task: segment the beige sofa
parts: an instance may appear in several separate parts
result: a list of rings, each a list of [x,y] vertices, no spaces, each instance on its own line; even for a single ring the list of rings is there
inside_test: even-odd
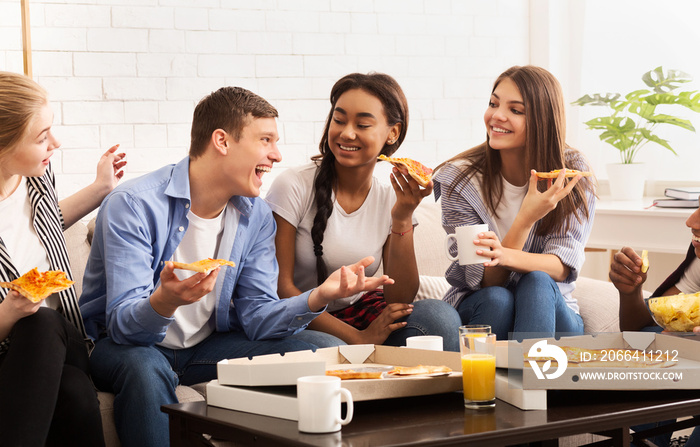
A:
[[[417,254],[418,267],[421,274],[421,285],[417,299],[441,298],[448,286],[443,276],[449,262],[444,254],[444,242],[445,234],[440,224],[440,208],[428,197],[415,212],[419,223],[415,231],[415,250]],[[574,295],[578,300],[586,332],[607,332],[619,330],[618,313],[618,300],[616,291],[611,283],[587,278],[579,278]],[[81,223],[77,223],[67,230],[65,234],[78,294],[82,287],[82,278],[90,247],[90,233],[87,226]],[[113,394],[98,392],[107,447],[119,446],[113,415]],[[189,387],[179,386],[176,391],[180,402],[203,400],[204,386]],[[567,445],[581,445],[578,438]]]

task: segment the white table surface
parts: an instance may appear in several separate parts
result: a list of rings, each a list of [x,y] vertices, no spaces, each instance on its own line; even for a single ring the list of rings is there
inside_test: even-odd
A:
[[[696,210],[691,208],[665,208],[649,207],[653,202],[653,197],[646,197],[640,201],[614,201],[602,196],[597,203],[594,223],[588,243],[587,248],[611,249],[618,250],[624,246],[629,246],[639,251],[646,248],[649,252],[666,253],[676,253],[685,254],[691,241],[690,229],[685,225],[686,219]]]

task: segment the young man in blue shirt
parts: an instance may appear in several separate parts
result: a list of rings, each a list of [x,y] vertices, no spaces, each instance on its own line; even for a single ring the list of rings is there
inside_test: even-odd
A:
[[[275,223],[269,208],[259,196],[263,176],[281,157],[277,144],[276,110],[262,98],[242,88],[224,87],[204,98],[195,108],[189,157],[120,186],[102,204],[97,220],[80,303],[88,334],[97,341],[91,357],[92,376],[98,389],[115,393],[115,422],[122,445],[169,446],[168,417],[160,411],[160,405],[178,402],[174,391],[178,384],[190,385],[216,378],[216,363],[222,359],[316,348],[310,344],[294,338],[330,301],[393,282],[387,277],[366,279],[363,269],[372,261],[371,257],[337,271],[321,286],[294,298],[279,300],[277,294],[278,266],[275,257]],[[208,274],[175,270],[171,261],[192,262],[209,257],[234,261],[235,267],[219,268]]]

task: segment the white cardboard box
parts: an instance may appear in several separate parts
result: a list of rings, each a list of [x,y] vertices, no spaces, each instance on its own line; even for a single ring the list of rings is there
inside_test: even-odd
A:
[[[208,405],[280,418],[292,420],[298,420],[298,406],[295,386],[273,387],[238,387],[221,385],[216,379],[206,384],[207,400]]]
[[[496,397],[501,400],[509,403],[514,406],[523,410],[547,410],[547,390],[526,390],[522,388],[522,382],[518,382],[518,378],[509,375],[507,369],[497,368],[496,375]]]
[[[355,401],[436,394],[462,390],[461,361],[459,353],[455,352],[432,351],[379,345],[347,345],[310,351],[289,352],[283,356],[276,354],[245,358],[224,360],[218,363],[218,384],[238,386],[281,385],[295,385],[297,378],[306,375],[324,375],[326,369],[337,369],[341,367],[377,365],[407,366],[426,365],[446,365],[454,371],[448,375],[441,377],[411,377],[353,380],[344,380],[341,385],[351,392]]]
[[[700,344],[694,336],[678,336],[645,332],[622,332],[544,339],[532,339],[502,343],[497,346],[497,366],[501,368],[507,367],[518,372],[522,371],[522,384],[525,390],[638,390],[661,389],[700,389]],[[568,365],[559,377],[540,379],[532,368],[524,362],[524,356],[534,344],[543,340],[550,345],[597,349],[632,349],[663,356],[672,359],[667,367],[632,367],[606,366],[604,361],[599,361],[597,367],[587,366]],[[511,374],[509,381],[513,387],[517,387],[517,374]],[[558,365],[554,361],[547,372],[551,374],[558,371]]]

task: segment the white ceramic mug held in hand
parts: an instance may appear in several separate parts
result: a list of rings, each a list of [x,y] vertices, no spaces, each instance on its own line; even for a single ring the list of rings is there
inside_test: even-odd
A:
[[[478,224],[476,225],[460,226],[455,228],[455,234],[448,234],[445,240],[445,249],[448,259],[452,261],[459,261],[459,265],[464,265],[477,264],[487,262],[489,258],[477,255],[476,250],[478,249],[473,242],[477,237],[478,234],[488,231],[488,224]],[[457,245],[458,256],[452,256],[450,253],[450,247],[455,241]]]

